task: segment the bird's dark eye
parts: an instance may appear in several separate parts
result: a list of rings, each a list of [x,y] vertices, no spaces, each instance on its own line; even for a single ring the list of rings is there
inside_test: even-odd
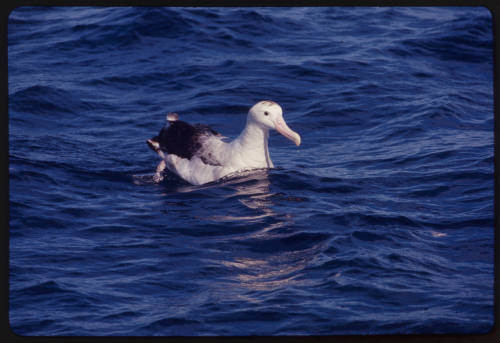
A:
[[[268,113],[270,112],[266,111],[263,113],[267,116],[270,114]]]

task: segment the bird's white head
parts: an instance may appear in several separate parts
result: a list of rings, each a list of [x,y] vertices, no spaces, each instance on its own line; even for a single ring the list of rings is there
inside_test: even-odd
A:
[[[274,129],[287,138],[291,140],[298,146],[301,142],[301,138],[299,134],[290,129],[284,120],[281,107],[276,103],[269,100],[261,101],[256,104],[249,110],[247,120],[259,125],[262,129],[267,130]]]

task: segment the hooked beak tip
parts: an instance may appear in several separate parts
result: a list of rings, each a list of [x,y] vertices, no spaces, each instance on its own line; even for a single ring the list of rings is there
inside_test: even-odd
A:
[[[296,145],[296,146],[300,146],[301,142],[301,138],[300,135],[297,134],[295,138],[294,136],[294,140],[293,140]]]
[[[301,138],[299,134],[289,128],[282,118],[281,120],[276,121],[275,126],[276,130],[281,134],[291,140],[298,146],[301,144]]]

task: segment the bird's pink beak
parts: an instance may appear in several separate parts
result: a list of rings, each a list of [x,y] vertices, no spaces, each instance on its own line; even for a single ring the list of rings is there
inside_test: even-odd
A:
[[[283,118],[279,118],[274,122],[275,124],[275,129],[281,134],[287,138],[291,140],[298,146],[299,146],[301,142],[301,138],[299,134],[290,129],[286,123]]]

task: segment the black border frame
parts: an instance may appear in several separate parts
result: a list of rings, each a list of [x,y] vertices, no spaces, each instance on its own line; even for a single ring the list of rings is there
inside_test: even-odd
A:
[[[500,98],[498,87],[500,69],[498,68],[500,50],[498,18],[500,14],[500,1],[496,0],[346,0],[270,0],[266,1],[258,0],[141,0],[3,0],[1,2],[0,31],[0,101],[2,132],[0,136],[2,140],[1,158],[2,166],[0,173],[2,181],[2,223],[0,233],[0,241],[2,245],[0,263],[2,281],[0,285],[1,292],[0,301],[0,336],[8,342],[133,342],[151,341],[158,342],[265,342],[381,342],[427,342],[500,342],[500,331],[498,323],[500,316],[500,307],[498,303],[499,275],[500,260],[498,250],[500,223],[498,213],[500,209],[499,196],[498,151],[499,124],[500,120],[498,106]],[[137,336],[19,336],[9,326],[9,182],[8,131],[8,65],[7,36],[9,15],[14,9],[23,6],[159,6],[184,7],[254,7],[313,6],[381,6],[385,7],[398,6],[432,7],[453,6],[486,7],[492,14],[493,50],[494,64],[493,68],[494,112],[494,190],[494,221],[495,233],[494,244],[495,248],[494,261],[494,325],[488,334],[419,334],[375,335],[291,336],[177,336],[159,337]]]

